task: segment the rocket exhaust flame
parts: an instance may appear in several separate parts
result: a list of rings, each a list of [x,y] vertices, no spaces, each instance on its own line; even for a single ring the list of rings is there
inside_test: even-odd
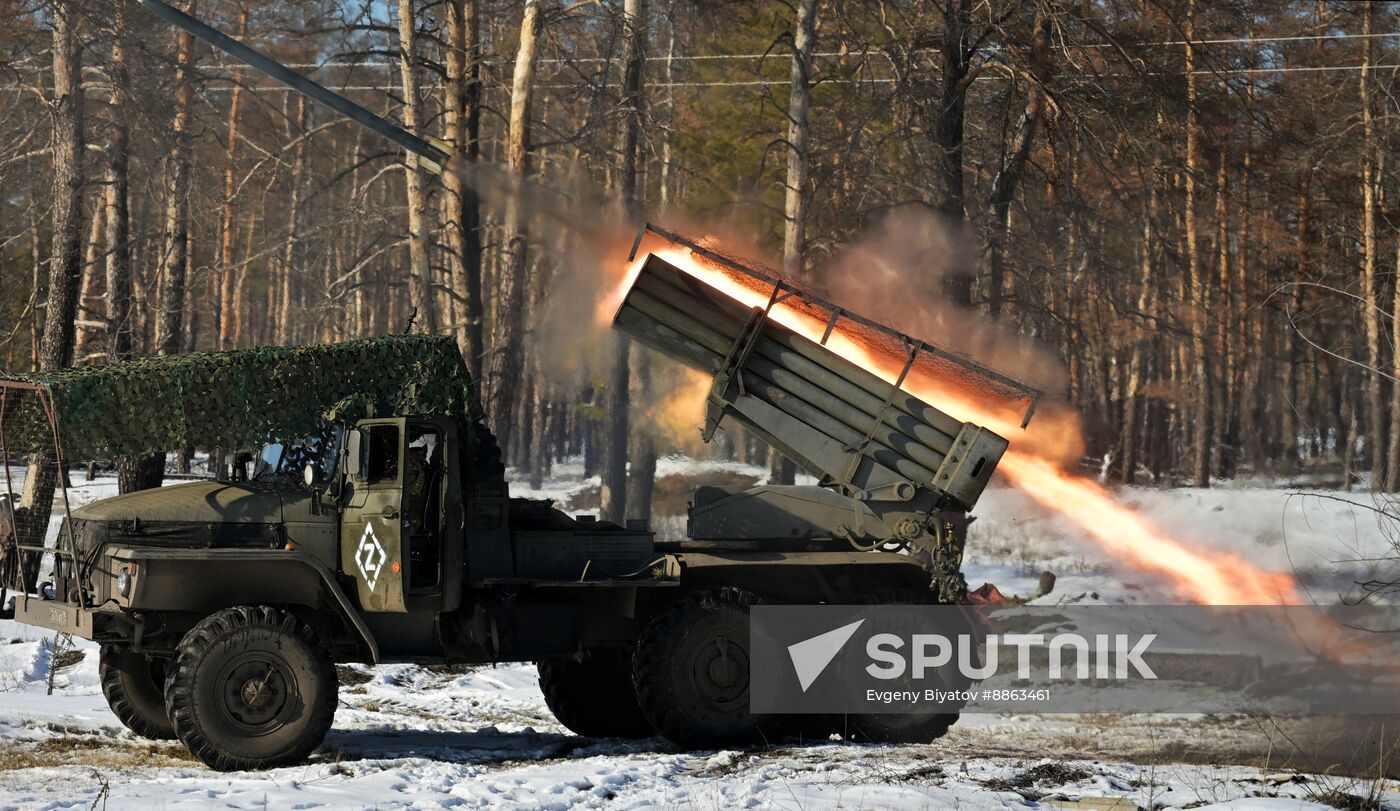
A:
[[[1076,416],[1067,409],[1041,415],[1033,428],[1022,431],[1022,415],[1009,406],[988,405],[953,383],[923,369],[912,369],[899,384],[905,361],[868,342],[857,331],[831,325],[781,301],[769,302],[773,291],[750,286],[692,250],[669,244],[638,252],[620,285],[599,305],[598,320],[608,323],[635,283],[649,255],[656,256],[746,306],[769,308],[769,318],[960,420],[984,426],[1013,441],[997,469],[1040,504],[1076,523],[1098,546],[1125,565],[1164,580],[1185,600],[1212,605],[1302,604],[1300,588],[1289,574],[1264,570],[1237,556],[1195,549],[1118,503],[1110,492],[1095,481],[1063,471],[1062,465],[1078,456],[1082,441]]]

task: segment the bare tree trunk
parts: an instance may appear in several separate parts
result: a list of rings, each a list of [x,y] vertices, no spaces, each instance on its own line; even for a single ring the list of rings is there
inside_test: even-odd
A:
[[[603,520],[621,524],[626,520],[630,424],[630,339],[619,334],[613,336],[614,346],[613,361],[605,384],[603,456],[601,474],[601,516]],[[643,75],[646,47],[646,10],[643,0],[625,0],[623,7],[624,72],[618,186],[623,205],[633,214],[640,208],[641,196],[638,181],[644,79]]]
[[[456,172],[448,172],[445,177],[448,188],[447,202],[450,244],[452,249],[452,287],[461,300],[456,331],[459,347],[474,378],[480,377],[483,346],[482,264],[481,212],[477,198]],[[481,36],[478,0],[450,0],[448,7],[449,45],[447,59],[449,104],[448,109],[449,138],[458,157],[468,163],[475,163],[480,156],[481,84]]]
[[[233,295],[234,309],[232,314],[233,324],[231,336],[232,346],[237,347],[251,342],[246,338],[247,332],[245,325],[245,287],[250,270],[248,264],[252,259],[258,218],[255,213],[249,212],[244,225],[245,243],[242,262],[237,270]],[[274,312],[268,309],[267,314]]]
[[[1386,474],[1385,480],[1388,493],[1400,491],[1400,385],[1395,385],[1392,381],[1391,392],[1391,401],[1390,440],[1388,448]],[[1392,330],[1391,343],[1392,347],[1400,347],[1400,318],[1392,318]],[[1400,279],[1400,232],[1394,238],[1396,279]],[[1394,351],[1392,355],[1391,375],[1400,380],[1400,351]],[[1400,314],[1400,284],[1397,283],[1392,304],[1392,314]]]
[[[503,440],[511,434],[518,390],[517,381],[523,358],[522,338],[524,298],[527,285],[527,215],[518,196],[512,195],[507,202],[504,231],[506,260],[495,286],[496,295],[489,362],[486,366],[486,407],[494,429]],[[512,84],[509,138],[507,148],[507,164],[516,177],[524,178],[530,170],[530,114],[537,60],[537,44],[542,24],[538,0],[525,0],[520,36]]]
[[[29,198],[30,204],[27,208],[26,216],[29,233],[29,240],[31,268],[32,297],[33,305],[29,321],[30,333],[30,371],[38,371],[41,367],[42,344],[46,306],[41,303],[46,301],[47,291],[46,270],[40,236],[42,232],[39,224],[40,192],[37,184],[31,173],[29,188]]]
[[[193,66],[194,38],[181,31],[177,36],[177,85],[172,133],[175,144],[169,162],[164,218],[164,236],[157,292],[157,314],[153,340],[155,352],[162,355],[178,354],[182,349],[185,291],[190,261],[188,220],[191,169],[189,135],[193,88],[190,74]],[[135,460],[126,471],[119,470],[119,488],[126,486],[128,490],[153,488],[160,485],[164,475],[165,453],[154,453],[144,459]],[[188,13],[194,13],[195,4],[193,0],[185,4]]]
[[[117,460],[117,476],[119,493],[125,494],[159,487],[164,480],[166,456],[163,452],[154,454],[122,457]]]
[[[1229,218],[1227,203],[1228,185],[1227,154],[1222,151],[1218,165],[1215,214],[1217,222],[1218,311],[1226,316],[1219,319],[1215,339],[1222,368],[1215,388],[1212,443],[1214,447],[1214,469],[1217,476],[1226,477],[1233,475],[1233,436],[1230,430],[1229,420],[1233,412],[1233,385],[1235,370],[1235,354],[1230,344],[1231,335],[1232,287],[1230,267]]]
[[[817,14],[816,0],[799,0],[793,38],[794,48],[790,66],[790,91],[787,110],[788,125],[784,212],[785,216],[783,260],[784,270],[791,277],[801,277],[805,261],[810,156],[808,146],[812,62]],[[776,451],[770,453],[770,484],[793,485],[796,475],[796,463]]]
[[[551,406],[545,371],[541,363],[537,359],[534,364],[533,376],[533,410],[530,417],[528,470],[531,489],[539,489],[550,472],[550,446],[547,435]]]
[[[1237,414],[1239,434],[1243,441],[1244,459],[1257,472],[1264,459],[1264,432],[1260,417],[1265,413],[1265,405],[1260,400],[1260,386],[1266,349],[1262,308],[1253,305],[1263,295],[1256,296],[1256,289],[1262,291],[1262,286],[1254,281],[1257,276],[1250,253],[1252,208],[1251,173],[1254,147],[1253,132],[1253,110],[1254,90],[1252,82],[1248,89],[1249,106],[1246,112],[1246,132],[1241,181],[1241,216],[1239,226],[1239,248],[1238,273],[1240,286],[1238,307],[1239,353],[1244,357]]]
[[[225,162],[224,195],[220,213],[218,274],[220,287],[217,313],[217,340],[219,349],[232,349],[235,345],[234,327],[237,321],[239,277],[243,270],[235,268],[236,210],[234,198],[237,192],[237,160],[243,88],[238,79],[243,72],[235,68],[228,120],[228,137],[225,149]],[[246,38],[250,13],[247,5],[241,5],[237,28],[239,40]]]
[[[676,45],[676,28],[674,16],[674,0],[670,1],[666,15],[668,23],[668,44],[665,65],[665,93],[668,125],[662,129],[662,150],[659,183],[659,195],[660,211],[664,213],[669,211],[674,197],[678,196],[673,188],[673,132],[676,125],[675,84],[674,68]]]
[[[1382,407],[1382,382],[1380,332],[1380,281],[1377,274],[1376,201],[1379,176],[1376,167],[1377,151],[1370,85],[1370,71],[1372,60],[1371,27],[1372,5],[1363,3],[1363,61],[1360,67],[1359,88],[1363,128],[1362,161],[1362,242],[1363,280],[1365,304],[1362,311],[1365,332],[1368,369],[1365,373],[1365,444],[1370,463],[1371,489],[1379,491],[1385,487],[1384,414]]]
[[[40,357],[40,369],[53,370],[72,365],[78,297],[82,268],[82,194],[85,183],[83,130],[84,122],[84,98],[81,84],[82,56],[78,26],[84,7],[82,0],[68,0],[53,4],[53,59],[54,91],[52,111],[53,139],[53,179],[52,248],[49,267],[47,304]]]
[[[185,291],[189,261],[188,224],[190,171],[189,134],[193,87],[191,79],[194,37],[182,31],[177,34],[177,85],[172,133],[174,148],[169,158],[169,173],[164,225],[164,240],[158,296],[159,314],[154,337],[156,353],[166,355],[180,353],[181,345]],[[194,13],[194,0],[185,4],[187,12]]]
[[[809,165],[808,143],[812,53],[814,48],[816,17],[816,0],[799,0],[794,35],[794,49],[790,69],[790,92],[787,111],[788,121],[788,141],[784,208],[785,216],[783,262],[785,272],[791,276],[799,276],[803,268],[806,243]]]
[[[1028,88],[1025,108],[1020,120],[1009,159],[1005,159],[993,181],[990,196],[993,220],[988,236],[988,283],[987,312],[994,320],[1000,316],[1005,284],[1004,251],[1010,225],[1010,206],[1022,179],[1041,120],[1045,115],[1046,103],[1042,85],[1051,76],[1051,18],[1039,5],[1035,22],[1031,65],[1033,84]]]
[[[1350,491],[1354,485],[1356,464],[1355,453],[1361,437],[1360,412],[1362,408],[1361,399],[1353,382],[1355,375],[1354,369],[1348,366],[1341,373],[1341,388],[1339,394],[1341,401],[1341,425],[1345,425],[1345,446],[1342,453],[1343,475],[1343,489]],[[1341,355],[1351,358],[1354,347],[1348,330],[1341,343]]]
[[[1124,409],[1121,439],[1122,459],[1121,463],[1122,481],[1126,484],[1135,484],[1138,461],[1138,428],[1142,403],[1141,389],[1148,338],[1145,334],[1134,338],[1123,395]],[[1139,288],[1137,302],[1140,318],[1150,318],[1154,287],[1156,283],[1154,265],[1156,236],[1155,227],[1158,210],[1158,178],[1160,174],[1160,161],[1154,161],[1149,187],[1147,208],[1144,214],[1140,262]],[[1158,121],[1163,120],[1159,110]]]
[[[1187,74],[1187,117],[1185,182],[1185,235],[1191,302],[1191,344],[1196,384],[1199,388],[1199,402],[1194,421],[1192,474],[1195,487],[1208,487],[1211,455],[1211,380],[1207,352],[1208,316],[1207,291],[1199,260],[1196,209],[1196,174],[1199,164],[1197,90],[1194,37],[1195,17],[1195,0],[1190,0],[1184,28],[1185,38],[1185,70]]]
[[[199,241],[191,219],[187,213],[186,224],[186,240],[187,252],[186,267],[187,279],[182,310],[184,314],[181,332],[180,352],[194,352],[197,348],[197,337],[200,331],[201,304],[207,302],[214,291],[209,287],[207,274],[202,275],[198,273],[201,266],[198,260]]]
[[[427,178],[415,155],[405,153],[405,167],[409,233],[408,242],[410,266],[409,286],[411,307],[417,310],[417,322],[427,334],[436,332],[437,324],[431,265],[429,261],[427,222],[428,195]],[[404,128],[415,135],[422,135],[420,93],[418,76],[416,20],[412,0],[398,0],[398,24],[401,78],[404,98],[403,116]]]
[[[110,100],[111,108],[108,153],[108,177],[110,200],[107,222],[108,251],[106,265],[108,340],[108,353],[114,361],[130,358],[133,348],[131,318],[132,302],[130,181],[130,130],[120,109],[130,98],[130,79],[126,55],[126,4],[117,4],[114,10],[113,45],[110,68],[110,78],[113,88]]]
[[[625,517],[650,520],[652,516],[652,505],[657,463],[655,442],[649,426],[636,430],[631,439],[629,451],[629,478],[626,498]],[[650,350],[634,343],[631,354],[631,372],[632,394],[634,403],[644,402],[651,390]]]
[[[132,324],[133,348],[137,354],[151,354],[154,350],[153,336],[157,317],[156,287],[159,281],[160,251],[164,241],[158,233],[155,239],[143,239],[138,243],[138,234],[145,237],[153,217],[152,209],[156,204],[151,194],[132,194],[131,200],[133,205],[132,220],[133,248],[132,279],[133,295],[130,319]]]
[[[938,153],[936,158],[942,193],[939,209],[949,222],[951,228],[956,231],[965,221],[965,195],[963,169],[966,97],[972,56],[967,46],[972,17],[973,0],[948,0],[943,4],[944,34],[942,46],[938,51],[941,68],[941,97],[932,131]],[[955,268],[945,279],[946,292],[956,306],[970,307],[972,303],[972,277],[967,268]]]
[[[1299,416],[1301,387],[1295,327],[1289,322],[1283,331],[1284,392],[1281,406],[1282,420],[1282,443],[1281,462],[1285,470],[1292,472],[1300,462],[1300,420]],[[1297,200],[1297,222],[1293,287],[1285,300],[1292,318],[1296,318],[1302,301],[1301,282],[1305,279],[1310,258],[1311,172],[1305,170]]]
[[[288,211],[287,235],[281,260],[282,307],[279,314],[277,344],[287,344],[295,340],[291,315],[294,308],[293,284],[303,271],[300,233],[303,187],[305,178],[308,146],[309,106],[305,97],[298,96],[295,130],[291,135],[299,139],[294,150]]]
[[[53,193],[52,240],[45,321],[39,358],[40,370],[56,370],[72,365],[78,297],[82,268],[82,191],[85,183],[83,130],[84,106],[79,28],[84,5],[80,0],[67,0],[52,4],[52,37],[53,99],[51,104]],[[32,454],[22,496],[14,517],[17,541],[27,544],[43,543],[60,474],[57,461],[50,453]],[[26,567],[21,585],[25,592],[33,591],[37,566],[32,572]]]
[[[516,405],[513,423],[516,427],[506,441],[507,457],[510,461],[510,466],[522,471],[529,470],[530,458],[536,386],[536,368],[532,363],[528,363],[522,371],[519,389],[521,394]]]
[[[99,308],[98,279],[106,275],[98,271],[104,264],[105,245],[104,232],[108,204],[108,189],[102,189],[95,197],[92,217],[90,221],[78,300],[74,356],[75,365],[101,358],[105,351],[98,352],[98,358],[92,357],[94,349],[100,342],[101,335],[106,329],[104,310]]]

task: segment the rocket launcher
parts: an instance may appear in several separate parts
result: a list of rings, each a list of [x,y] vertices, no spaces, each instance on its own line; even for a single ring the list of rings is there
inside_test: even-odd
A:
[[[900,382],[916,368],[948,381],[964,395],[1021,402],[1028,423],[1041,393],[964,358],[840,308],[807,289],[673,233],[647,225],[637,244],[649,231],[686,248],[729,281],[766,294],[767,308],[749,307],[698,276],[677,267],[655,253],[648,256],[615,317],[614,325],[641,343],[712,377],[703,436],[708,442],[723,420],[732,420],[818,478],[822,488],[761,488],[741,493],[711,491],[698,494],[691,517],[691,537],[701,539],[752,537],[842,537],[861,543],[919,538],[940,511],[969,511],[979,499],[1009,442],[987,428],[954,418],[832,351],[825,344],[837,327],[881,355],[904,359]],[[826,328],[821,342],[800,335],[770,317],[775,306],[790,308]],[[761,512],[785,505],[790,520],[764,530]]]

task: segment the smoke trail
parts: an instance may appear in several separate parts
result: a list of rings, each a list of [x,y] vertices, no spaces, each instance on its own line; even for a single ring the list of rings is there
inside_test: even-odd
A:
[[[629,212],[620,199],[604,192],[581,175],[524,178],[498,165],[486,163],[457,163],[450,167],[490,210],[502,212],[511,204],[526,212],[530,255],[544,273],[540,300],[531,303],[526,355],[542,372],[560,400],[591,399],[595,393],[583,390],[606,375],[613,342],[623,337],[611,329],[612,299],[628,269],[628,256],[645,220]],[[691,371],[665,361],[651,364],[652,385],[643,397],[633,389],[633,428],[650,432],[662,452],[678,451],[696,455],[705,449],[699,434],[707,385],[702,387]],[[732,234],[734,244],[750,244],[750,240],[739,234]]]

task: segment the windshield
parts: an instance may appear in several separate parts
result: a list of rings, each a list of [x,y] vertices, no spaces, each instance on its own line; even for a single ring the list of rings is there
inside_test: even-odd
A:
[[[284,447],[281,443],[271,443],[263,447],[255,464],[252,478],[261,479],[277,473],[279,469]]]
[[[322,435],[269,443],[263,447],[255,464],[252,479],[257,480],[267,480],[290,477],[300,480],[307,465],[312,465],[328,480],[337,470],[338,452],[344,432],[343,426],[324,423]]]

